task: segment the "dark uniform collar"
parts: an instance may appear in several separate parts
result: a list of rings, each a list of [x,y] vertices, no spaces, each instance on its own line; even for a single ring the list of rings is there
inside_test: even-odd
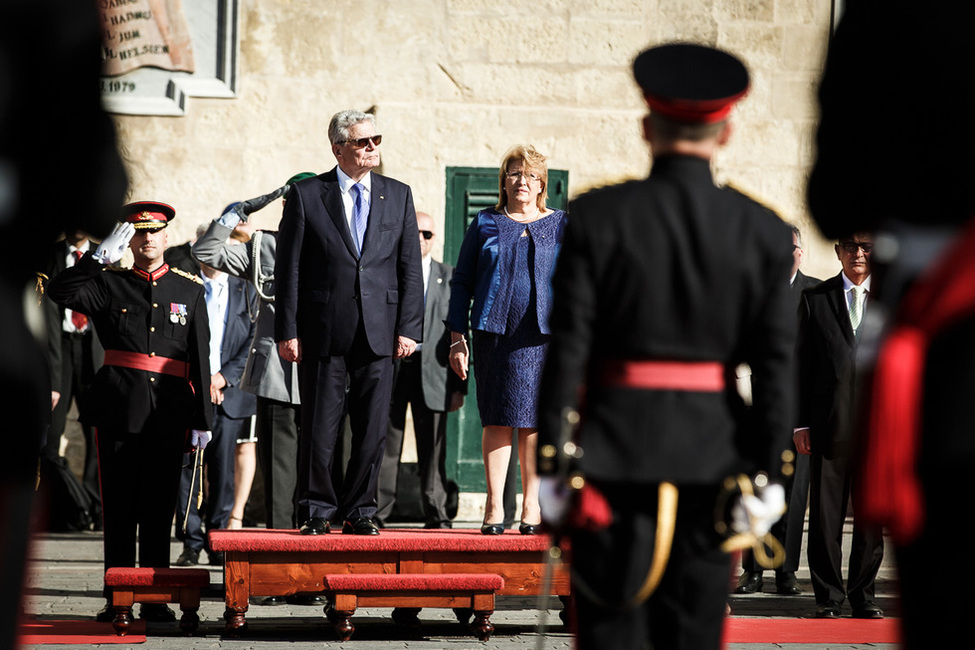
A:
[[[132,267],[132,272],[139,277],[150,282],[157,280],[169,271],[169,265],[164,263],[164,264],[151,273],[135,266]]]
[[[696,156],[680,154],[666,154],[662,156],[654,157],[651,172],[654,175],[665,174],[687,174],[706,175],[709,179],[711,176],[711,169],[709,160]]]

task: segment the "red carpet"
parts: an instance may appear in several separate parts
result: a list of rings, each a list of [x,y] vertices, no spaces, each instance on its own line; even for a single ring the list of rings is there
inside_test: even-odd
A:
[[[20,627],[18,643],[22,645],[35,644],[62,644],[66,645],[97,644],[131,644],[142,643],[146,641],[144,621],[136,619],[133,623],[128,634],[124,636],[117,636],[111,623],[101,623],[91,620],[35,620],[23,622]]]
[[[725,624],[724,643],[794,643],[815,644],[838,643],[845,644],[900,643],[900,623],[898,619],[865,620],[861,619],[845,618],[834,620],[809,619],[753,618],[728,617]]]

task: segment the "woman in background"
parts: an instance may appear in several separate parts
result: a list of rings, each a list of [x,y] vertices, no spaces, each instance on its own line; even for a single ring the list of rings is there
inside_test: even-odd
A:
[[[546,207],[547,159],[529,144],[512,147],[504,156],[499,171],[499,202],[495,208],[479,211],[465,235],[451,283],[451,298],[447,324],[451,332],[450,366],[462,378],[466,378],[471,355],[466,338],[469,329],[473,331],[472,341],[478,408],[483,428],[482,443],[486,474],[487,499],[481,532],[490,536],[504,533],[503,489],[511,451],[513,429],[517,429],[523,493],[520,533],[536,535],[541,519],[537,496],[539,484],[535,461],[536,446],[537,392],[549,336],[550,282],[566,221],[566,212]]]

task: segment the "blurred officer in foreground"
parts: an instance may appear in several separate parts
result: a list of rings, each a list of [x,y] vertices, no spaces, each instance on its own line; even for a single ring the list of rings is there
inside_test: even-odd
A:
[[[968,634],[969,617],[975,608],[975,593],[970,588],[975,572],[963,531],[969,508],[958,497],[969,493],[975,452],[970,401],[975,391],[975,204],[975,132],[966,127],[975,111],[975,84],[970,69],[975,53],[971,30],[975,15],[973,3],[938,3],[919,13],[905,0],[881,3],[847,0],[846,11],[832,41],[820,90],[821,120],[817,137],[817,159],[810,179],[809,198],[812,214],[827,237],[842,238],[861,231],[874,232],[872,301],[864,319],[858,376],[867,380],[860,406],[867,411],[861,451],[861,499],[854,506],[862,516],[886,527],[897,549],[904,645],[908,648],[950,647]],[[908,92],[907,116],[889,106],[891,98]]]
[[[773,212],[736,191],[715,186],[710,169],[711,157],[730,138],[729,112],[748,89],[748,74],[742,62],[728,53],[692,44],[671,44],[649,49],[636,58],[633,70],[651,109],[642,126],[655,160],[650,178],[592,191],[569,204],[570,219],[553,282],[552,341],[541,387],[539,465],[543,478],[543,518],[553,522],[564,503],[562,480],[568,468],[586,483],[576,502],[589,504],[569,519],[579,648],[658,648],[699,650],[720,647],[730,568],[713,516],[727,476],[763,472],[767,487],[748,500],[739,531],[750,518],[756,530],[765,531],[784,511],[784,490],[776,481],[785,469],[781,456],[792,427],[792,363],[795,315],[788,288],[792,262],[789,228]],[[568,409],[578,409],[582,418],[573,442],[582,449],[581,457],[567,459],[563,419]],[[743,362],[751,365],[753,405],[749,413],[735,389],[734,368]],[[668,545],[671,556],[660,576]]]
[[[209,439],[211,422],[208,318],[201,279],[165,265],[166,227],[176,214],[171,206],[154,202],[136,202],[123,208],[123,221],[96,249],[51,281],[49,293],[53,301],[89,316],[105,349],[104,365],[94,378],[79,420],[95,427],[103,504],[105,568],[136,566],[136,536],[140,567],[168,567],[172,526],[183,451],[190,446],[202,451]],[[140,614],[149,620],[175,620],[175,615],[165,604],[144,604]],[[132,251],[135,265],[129,270],[108,266],[119,261],[127,245]],[[107,604],[97,616],[98,621],[112,621],[111,590],[105,589]]]

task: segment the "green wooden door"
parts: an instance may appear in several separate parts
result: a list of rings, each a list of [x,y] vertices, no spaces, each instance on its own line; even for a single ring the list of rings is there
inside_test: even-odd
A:
[[[448,167],[446,171],[446,205],[443,261],[451,265],[455,263],[467,228],[479,211],[496,205],[498,200],[498,168]],[[462,409],[448,417],[447,467],[448,477],[456,482],[462,492],[485,492],[485,482],[481,446],[481,425],[476,404],[476,386],[472,371],[469,375],[468,396]],[[568,199],[568,172],[564,170],[549,170],[548,197],[547,203],[549,207],[566,210]]]

